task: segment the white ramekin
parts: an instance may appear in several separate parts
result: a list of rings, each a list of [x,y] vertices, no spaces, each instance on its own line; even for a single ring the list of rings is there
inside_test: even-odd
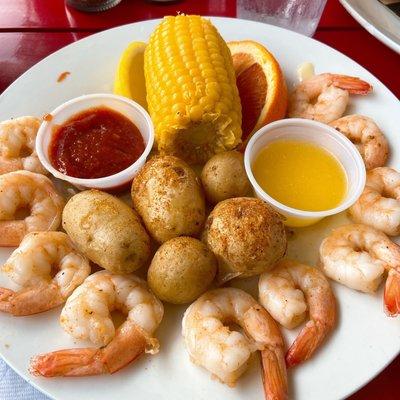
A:
[[[350,140],[330,126],[311,120],[291,118],[271,123],[263,127],[253,135],[246,147],[244,159],[246,172],[257,196],[270,204],[286,218],[285,225],[295,227],[310,225],[325,217],[339,213],[350,207],[358,198],[364,189],[366,176],[364,163],[360,154]],[[337,158],[345,170],[347,177],[347,193],[340,205],[332,209],[321,211],[304,211],[289,207],[279,202],[267,194],[256,181],[252,171],[252,165],[260,150],[272,142],[283,139],[305,141],[323,147]]]
[[[56,178],[69,182],[80,189],[91,188],[95,188],[103,190],[112,190],[126,185],[131,181],[138,171],[144,164],[152,148],[154,141],[154,127],[150,117],[146,110],[134,101],[124,97],[111,94],[92,94],[81,96],[68,101],[61,105],[51,112],[51,118],[42,122],[37,134],[36,143],[36,150],[40,161],[47,170]],[[62,124],[74,115],[91,108],[105,106],[121,113],[133,122],[139,130],[143,138],[145,145],[145,150],[135,162],[127,168],[115,174],[106,177],[91,179],[87,179],[72,177],[62,173],[52,166],[49,156],[49,145],[56,126]]]

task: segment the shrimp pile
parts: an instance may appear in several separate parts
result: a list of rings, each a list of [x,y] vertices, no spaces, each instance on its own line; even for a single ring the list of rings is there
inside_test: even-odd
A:
[[[39,232],[26,235],[18,248],[12,254],[4,265],[2,269],[12,280],[24,288],[16,292],[5,288],[0,288],[0,311],[7,312],[17,316],[30,315],[45,311],[63,304],[76,287],[80,285],[90,273],[89,259],[78,253],[68,236],[61,232]]]
[[[331,126],[343,134],[355,144],[363,159],[367,170],[383,166],[385,165],[389,155],[389,147],[386,138],[373,120],[368,117],[360,115],[348,115],[330,123]]]
[[[307,360],[320,345],[335,325],[336,319],[336,302],[328,281],[322,272],[315,268],[290,260],[281,260],[271,272],[262,273],[259,280],[259,296],[260,302],[273,317],[277,321],[286,328],[291,329],[297,326],[304,321],[308,310],[310,319],[289,349],[286,356],[287,366],[293,366]]]
[[[328,277],[350,288],[369,293],[375,292],[381,283],[386,270],[388,275],[385,285],[384,302],[387,314],[393,316],[399,314],[400,310],[400,247],[395,244],[383,233],[371,227],[360,224],[351,224],[335,229],[320,245],[320,266]]]
[[[353,94],[366,95],[371,92],[372,86],[368,83],[356,77],[328,73],[324,73],[312,77],[298,84],[291,95],[289,101],[289,117],[293,117],[309,119],[319,121],[325,123],[329,123],[341,117],[344,113],[347,107],[349,100],[349,94]]]
[[[0,176],[0,246],[18,246],[26,234],[36,231],[51,231],[55,230],[59,227],[61,220],[61,215],[64,205],[64,200],[57,192],[53,184],[48,178],[43,175],[27,171],[15,171]],[[19,214],[22,211],[27,211],[29,215],[22,219]]]
[[[75,338],[91,340],[94,344],[102,346],[101,348],[82,348],[62,350],[34,357],[31,361],[31,370],[33,374],[47,377],[62,376],[81,376],[114,373],[146,352],[153,354],[158,352],[158,340],[152,337],[163,317],[163,305],[148,289],[145,282],[133,275],[119,275],[106,271],[100,271],[91,275],[70,296],[61,313],[60,322],[64,329]],[[116,331],[110,313],[117,309],[128,316],[125,321]]]
[[[41,164],[35,150],[35,139],[41,122],[38,118],[29,116],[18,118],[0,122],[0,174],[21,170],[25,170],[42,174],[47,174],[46,170]]]
[[[354,222],[369,225],[381,231],[390,236],[396,236],[400,234],[400,173],[391,168],[385,167],[379,167],[367,172],[366,185],[363,192],[359,198],[349,210],[349,214]]]
[[[247,368],[250,357],[256,350],[260,350],[262,360],[264,389],[267,399],[287,399],[287,380],[284,353],[284,343],[278,326],[269,314],[248,294],[240,289],[232,288],[222,288],[207,292],[194,302],[185,312],[182,323],[182,333],[192,362],[200,365],[209,371],[222,382],[234,387],[237,380]],[[226,324],[235,323],[242,327],[246,335],[236,331],[231,331]]]

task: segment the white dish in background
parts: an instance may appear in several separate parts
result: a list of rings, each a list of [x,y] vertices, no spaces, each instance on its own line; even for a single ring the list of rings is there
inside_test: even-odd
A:
[[[167,305],[164,319],[157,333],[162,348],[157,356],[146,356],[111,376],[48,379],[33,377],[28,372],[29,358],[36,354],[71,347],[82,347],[90,344],[74,340],[63,331],[58,322],[59,309],[28,317],[14,317],[0,313],[0,354],[18,373],[50,397],[60,400],[125,400],[134,398],[138,400],[199,400],[210,399],[221,400],[264,399],[259,364],[255,359],[246,374],[240,379],[234,390],[211,379],[208,372],[190,362],[181,335],[181,318],[186,307]],[[339,316],[337,329],[310,361],[289,371],[291,400],[341,400],[361,387],[383,369],[400,351],[400,319],[387,318],[383,311],[382,289],[375,295],[362,294],[337,284],[332,284],[338,300]],[[93,35],[64,48],[35,65],[10,86],[0,97],[0,120],[23,115],[43,115],[69,99],[85,94],[112,91],[114,72],[123,49],[133,40],[146,41],[158,22],[153,20],[127,25]],[[286,75],[290,89],[296,80],[296,69],[303,61],[310,61],[315,65],[317,73],[327,71],[358,76],[375,86],[373,94],[365,97],[352,97],[348,113],[361,113],[373,117],[386,134],[391,145],[392,155],[389,164],[400,169],[400,139],[398,135],[400,104],[394,95],[370,73],[349,58],[329,47],[310,38],[276,27],[254,22],[224,18],[211,18],[226,40],[254,39],[267,46],[279,61]],[[315,265],[319,243],[331,228],[346,222],[346,217],[342,214],[327,218],[316,225],[294,232],[289,241],[289,256]],[[255,293],[256,279],[250,279],[235,284]],[[72,72],[62,84],[55,82],[62,71]],[[0,252],[0,263],[5,261],[12,250],[2,248]],[[292,341],[298,331],[285,332],[287,341]],[[0,286],[9,286],[10,282],[0,273]]]
[[[393,12],[377,0],[339,0],[346,9],[366,30],[383,43],[399,54],[400,54],[400,18]]]

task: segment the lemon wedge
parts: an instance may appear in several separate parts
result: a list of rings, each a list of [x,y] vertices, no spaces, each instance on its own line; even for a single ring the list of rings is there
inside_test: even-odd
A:
[[[114,82],[114,94],[115,94],[127,97],[137,102],[147,110],[146,92],[144,72],[144,52],[146,47],[146,43],[140,42],[132,42],[124,51],[121,56],[117,69]]]

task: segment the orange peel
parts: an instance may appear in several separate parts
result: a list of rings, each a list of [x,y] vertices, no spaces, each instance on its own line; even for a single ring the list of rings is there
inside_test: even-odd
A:
[[[263,126],[271,122],[285,117],[287,109],[288,97],[285,79],[279,64],[273,55],[262,45],[254,41],[247,40],[243,41],[233,41],[227,43],[231,52],[236,76],[236,80],[242,105],[242,148],[254,133]]]

